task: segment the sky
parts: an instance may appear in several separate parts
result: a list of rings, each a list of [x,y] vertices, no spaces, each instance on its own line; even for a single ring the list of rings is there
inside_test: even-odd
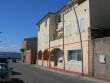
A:
[[[20,52],[20,48],[22,48],[22,42],[24,38],[32,37],[36,37],[37,35],[38,30],[37,29],[36,23],[45,15],[49,12],[55,12],[57,11],[70,1],[71,0],[0,0],[0,32],[3,32],[0,35],[0,51],[6,51],[10,52],[8,51],[15,52]]]

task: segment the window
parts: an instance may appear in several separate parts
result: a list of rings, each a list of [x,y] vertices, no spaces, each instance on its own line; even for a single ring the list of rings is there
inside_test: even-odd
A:
[[[70,61],[74,60],[79,61],[81,61],[81,50],[72,50],[68,51],[68,60]]]
[[[84,18],[81,18],[79,22],[80,30],[82,33],[84,30]]]
[[[67,37],[72,35],[71,26],[71,24],[70,24],[66,26],[65,27],[65,36],[67,36]]]
[[[61,15],[59,15],[58,18],[58,23],[61,22]]]
[[[85,31],[84,30],[84,18],[80,18],[82,19],[79,19],[79,27],[81,32]],[[77,34],[79,32],[77,23],[76,21],[77,28],[76,26],[77,30]]]
[[[60,23],[62,20],[62,15],[57,15],[56,20],[57,23]]]
[[[0,70],[8,70],[7,66],[5,65],[1,65],[0,63]]]

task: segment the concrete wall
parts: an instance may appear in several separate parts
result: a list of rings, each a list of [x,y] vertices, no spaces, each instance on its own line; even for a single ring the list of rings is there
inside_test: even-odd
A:
[[[48,14],[50,15],[46,18],[45,19],[40,25],[39,29],[40,27],[40,29],[38,33],[38,53],[40,49],[42,52],[42,53],[47,49],[49,48],[49,35],[50,33],[50,40],[53,40],[53,34],[55,33],[56,29],[55,16],[54,14]],[[43,58],[42,56],[42,60],[38,60],[38,65],[42,65],[47,66],[47,61],[43,61],[42,62]],[[47,18],[47,25],[45,28],[45,21]],[[50,31],[51,32],[49,32],[49,31]]]
[[[94,51],[95,49],[94,62],[94,73],[95,77],[101,78],[105,79],[110,80],[110,37],[108,37],[104,38],[96,39],[95,42]],[[101,55],[105,55],[106,56],[105,60],[107,62],[105,64],[101,63],[100,63],[99,59]]]
[[[91,23],[91,27],[96,28],[96,27],[105,28],[110,28],[109,26],[110,18],[110,0],[89,0],[90,2],[90,15]]]
[[[45,28],[45,20],[40,26],[40,31],[38,33],[38,51],[41,50],[42,50],[42,53],[47,47],[48,49],[49,43],[49,24],[50,18],[46,18],[47,20],[47,26]]]

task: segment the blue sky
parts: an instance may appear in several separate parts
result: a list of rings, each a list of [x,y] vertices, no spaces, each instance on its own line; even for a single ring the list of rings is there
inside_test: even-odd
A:
[[[0,32],[2,32],[2,34],[0,34],[0,51],[14,51],[19,52],[19,51],[22,46],[22,41],[24,38],[33,37],[37,36],[37,30],[36,23],[45,15],[49,12],[55,12],[61,8],[67,3],[71,0],[0,0]]]

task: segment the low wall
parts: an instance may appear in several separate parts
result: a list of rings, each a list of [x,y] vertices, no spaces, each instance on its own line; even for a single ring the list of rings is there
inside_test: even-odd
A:
[[[95,50],[94,57],[94,76],[100,78],[107,79],[105,80],[110,80],[110,37],[105,37],[107,38],[102,38],[94,40],[94,52]]]

